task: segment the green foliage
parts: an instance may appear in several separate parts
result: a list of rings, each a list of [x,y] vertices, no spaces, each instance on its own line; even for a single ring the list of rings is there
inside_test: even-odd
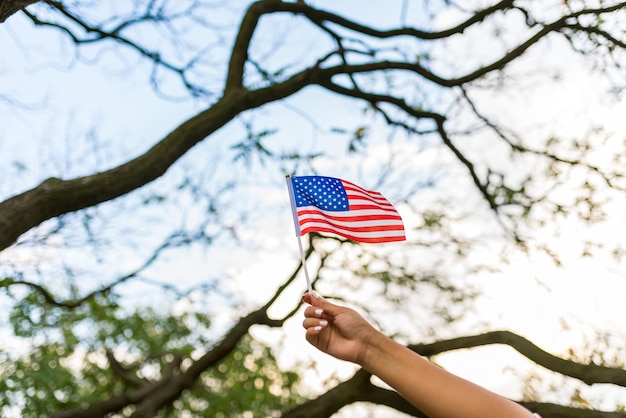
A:
[[[87,406],[162,377],[168,368],[180,361],[183,369],[213,342],[206,338],[211,322],[207,314],[192,312],[174,315],[147,307],[128,312],[118,305],[116,296],[99,294],[73,309],[50,305],[38,291],[32,291],[15,303],[10,315],[10,321],[21,345],[28,348],[21,353],[4,347],[0,351],[0,415],[9,417],[9,411],[19,411],[20,416],[47,416],[61,410]],[[263,416],[268,416],[299,398],[290,390],[298,378],[295,373],[280,371],[270,349],[248,337],[239,347],[214,369],[205,373],[201,383],[177,400],[167,416],[184,416],[185,411],[192,412],[194,416],[239,416],[246,411],[263,411]]]
[[[279,416],[287,409],[296,405],[302,398],[293,389],[299,378],[298,373],[280,370],[270,348],[261,344],[250,337],[245,337],[235,350],[215,367],[204,373],[201,378],[201,384],[184,394],[175,404],[177,409],[191,411],[193,416],[210,417],[270,417]]]

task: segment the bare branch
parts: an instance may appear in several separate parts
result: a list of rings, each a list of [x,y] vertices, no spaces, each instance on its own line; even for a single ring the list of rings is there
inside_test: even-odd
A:
[[[36,25],[54,28],[66,34],[76,45],[87,44],[108,40],[121,44],[135,51],[145,58],[154,63],[155,67],[162,67],[178,75],[186,89],[195,97],[210,97],[210,92],[190,82],[186,73],[195,60],[191,59],[190,65],[178,66],[164,59],[158,51],[152,51],[143,47],[138,43],[127,37],[121,35],[122,30],[139,23],[164,20],[159,16],[153,16],[148,9],[145,14],[133,19],[125,20],[116,27],[110,30],[105,30],[100,27],[87,24],[83,19],[75,15],[60,2],[48,0],[47,3],[56,9],[73,24],[78,25],[83,31],[91,36],[83,37],[68,26],[58,23],[46,21],[39,18],[33,13],[23,9],[24,14]],[[155,79],[153,70],[153,84],[158,92]],[[168,18],[174,19],[175,15]]]
[[[500,344],[508,345],[535,363],[555,372],[578,379],[589,385],[601,383],[607,383],[626,387],[626,370],[593,364],[582,364],[557,357],[544,351],[526,339],[509,331],[495,331],[483,334],[452,339],[429,344],[418,344],[408,346],[414,351],[425,356],[429,356],[460,349],[476,347],[487,345]]]
[[[161,253],[172,245],[172,239],[175,239],[177,233],[174,233],[163,242],[160,246],[155,249],[151,255],[140,267],[129,273],[116,279],[110,283],[79,298],[64,300],[59,300],[46,288],[39,284],[25,280],[7,277],[0,281],[0,288],[4,287],[8,288],[15,285],[25,285],[40,293],[48,304],[54,306],[73,309],[78,307],[91,300],[98,295],[107,293],[117,286],[131,279],[136,277],[142,272],[150,266],[157,260]]]

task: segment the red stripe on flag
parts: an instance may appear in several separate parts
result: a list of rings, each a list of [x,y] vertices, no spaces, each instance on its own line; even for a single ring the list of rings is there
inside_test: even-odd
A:
[[[314,228],[301,230],[303,235],[309,232],[326,232],[335,234],[354,241],[366,243],[379,243],[390,242],[403,241],[407,239],[404,235],[394,236],[386,236],[378,237],[374,236],[370,237],[366,237],[358,236],[338,231],[332,228],[318,227],[317,226]]]
[[[307,223],[321,223],[326,224],[335,228],[339,230],[344,230],[354,232],[369,232],[392,231],[390,230],[399,231],[405,230],[402,224],[391,224],[380,226],[382,225],[357,226],[354,222],[350,222],[355,226],[348,226],[334,222],[330,220],[326,219],[314,218],[308,219],[300,219],[299,223],[305,230]]]
[[[332,220],[349,220],[356,221],[379,220],[396,220],[400,221],[402,220],[400,216],[396,214],[388,213],[377,214],[363,215],[351,214],[350,211],[348,216],[335,216],[331,215],[327,212],[322,211],[313,209],[314,210],[298,210],[298,217],[303,217],[307,215],[318,214]]]

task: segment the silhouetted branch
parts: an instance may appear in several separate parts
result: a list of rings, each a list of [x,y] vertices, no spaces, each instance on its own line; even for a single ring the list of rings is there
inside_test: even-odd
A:
[[[610,383],[626,387],[626,370],[589,364],[581,364],[554,356],[542,350],[524,338],[509,331],[498,331],[477,335],[439,341],[434,343],[409,345],[409,348],[423,356],[431,356],[456,350],[495,344],[507,344],[531,360],[558,373],[577,378],[589,384],[598,383]],[[282,418],[328,418],[345,406],[358,402],[369,402],[390,407],[412,416],[423,418],[428,417],[394,392],[374,385],[370,381],[371,375],[361,368],[353,377],[328,390],[318,397],[303,403],[282,415]],[[518,402],[523,406],[545,418],[626,418],[626,412],[601,411],[539,402]]]
[[[495,331],[479,335],[463,337],[441,341],[435,343],[410,345],[409,348],[424,356],[430,356],[450,351],[487,345],[500,344],[508,345],[533,362],[557,373],[578,379],[589,385],[602,383],[606,383],[626,387],[626,370],[618,368],[609,367],[593,364],[581,364],[573,361],[560,358],[544,351],[528,340],[510,331]]]

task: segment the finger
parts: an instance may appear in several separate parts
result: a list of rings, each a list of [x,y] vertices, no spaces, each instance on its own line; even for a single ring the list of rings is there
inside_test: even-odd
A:
[[[305,317],[315,317],[319,318],[323,316],[324,312],[322,308],[314,306],[310,306],[305,309],[304,314]]]
[[[323,322],[318,322],[318,324],[310,327],[306,328],[306,337],[315,336],[319,335],[320,333],[327,329],[327,326],[321,325],[325,322],[327,323],[327,321],[323,320],[320,321],[325,321]]]
[[[321,332],[321,329],[327,327],[329,323],[328,321],[324,319],[312,318],[306,318],[303,322],[302,324],[305,329],[318,328],[319,326]]]
[[[324,330],[324,327],[316,326],[318,327],[312,327],[307,329],[306,331],[305,338],[311,343],[315,345],[316,345],[316,343],[317,339],[312,339],[312,337],[318,337],[320,333]]]
[[[305,293],[302,299],[305,303],[312,304],[311,301],[311,299],[314,297],[310,294],[312,293]]]
[[[303,300],[308,303],[315,307],[322,308],[325,314],[331,317],[336,316],[343,308],[328,301],[320,296],[316,296],[310,293],[304,295]]]

